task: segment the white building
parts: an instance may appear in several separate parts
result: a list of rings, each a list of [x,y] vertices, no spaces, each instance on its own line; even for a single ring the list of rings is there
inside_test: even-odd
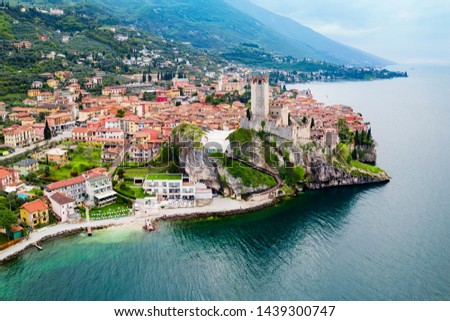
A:
[[[204,205],[210,203],[212,199],[212,190],[208,188],[205,184],[192,182],[185,178],[180,174],[149,174],[146,178],[143,184],[143,188],[147,194],[156,196],[157,202],[170,201],[182,201],[180,200],[195,202],[199,205]],[[139,179],[135,179],[135,181]]]
[[[71,198],[62,193],[58,192],[56,192],[49,197],[49,199],[51,203],[52,210],[56,216],[60,218],[60,222],[64,222],[68,221],[69,217],[75,215],[75,201]]]
[[[99,176],[86,179],[86,187],[87,203],[92,206],[103,206],[111,204],[115,202],[117,197],[117,193],[113,189],[111,181],[109,177],[101,175],[103,176]]]
[[[122,129],[116,128],[99,128],[96,132],[96,136],[97,138],[114,139],[124,139],[124,132]]]

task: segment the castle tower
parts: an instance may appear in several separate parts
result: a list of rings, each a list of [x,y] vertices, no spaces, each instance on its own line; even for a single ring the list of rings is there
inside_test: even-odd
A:
[[[218,84],[218,90],[220,93],[223,89],[223,75],[222,73],[219,77]]]
[[[269,80],[268,76],[259,75],[252,77],[251,86],[251,111],[252,119],[267,119],[269,114]]]

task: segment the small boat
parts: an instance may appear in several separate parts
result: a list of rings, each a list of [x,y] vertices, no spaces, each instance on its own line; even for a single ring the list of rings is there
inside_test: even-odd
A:
[[[33,244],[37,249],[41,251],[42,250],[44,249],[42,247],[37,244],[39,243],[33,243]]]
[[[145,225],[143,227],[144,230],[150,232],[155,230],[155,227],[151,221],[152,220],[146,220]]]

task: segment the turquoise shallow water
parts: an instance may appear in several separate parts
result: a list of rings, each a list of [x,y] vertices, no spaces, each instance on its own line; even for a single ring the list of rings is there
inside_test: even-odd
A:
[[[351,105],[371,121],[379,152],[378,165],[386,169],[393,178],[390,184],[308,192],[274,207],[256,213],[238,217],[165,223],[160,224],[157,232],[147,234],[139,230],[127,229],[99,231],[91,238],[80,235],[44,244],[44,251],[32,250],[9,264],[0,267],[0,300],[450,300],[450,183],[449,110],[450,68],[402,67],[411,74],[411,78],[372,82],[317,84],[307,85],[320,100]]]

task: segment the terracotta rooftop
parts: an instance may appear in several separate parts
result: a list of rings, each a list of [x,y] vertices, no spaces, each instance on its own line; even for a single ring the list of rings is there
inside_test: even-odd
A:
[[[14,173],[15,171],[4,168],[1,168],[0,166],[0,178],[6,177]]]
[[[74,128],[72,132],[75,133],[86,133],[90,130],[87,128],[81,127],[78,127]]]
[[[28,213],[34,213],[34,212],[47,210],[48,208],[47,204],[46,204],[41,200],[39,199],[32,202],[27,203],[21,206],[20,208],[24,208]]]
[[[73,185],[83,183],[85,180],[83,176],[79,176],[77,177],[76,177],[60,181],[48,185],[45,187],[49,190],[56,190],[61,188],[64,187]]]

